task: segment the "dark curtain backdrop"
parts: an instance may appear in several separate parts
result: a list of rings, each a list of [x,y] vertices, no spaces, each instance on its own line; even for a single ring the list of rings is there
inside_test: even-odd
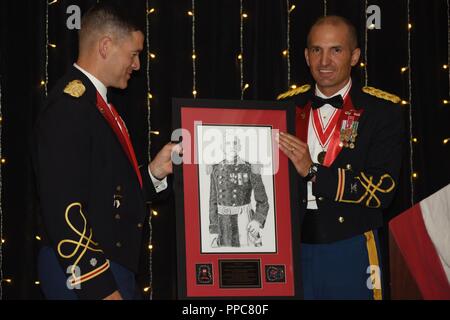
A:
[[[2,90],[2,155],[7,161],[2,167],[2,180],[3,236],[6,241],[3,246],[3,269],[5,278],[12,279],[11,283],[3,283],[3,297],[7,299],[42,299],[38,285],[35,260],[39,242],[36,238],[36,218],[37,204],[29,151],[33,125],[45,98],[44,89],[39,83],[45,78],[45,52],[46,0],[1,0],[0,5],[0,70]],[[441,68],[448,61],[447,40],[447,0],[411,0],[412,42],[412,110],[413,136],[419,140],[413,146],[413,167],[419,176],[414,182],[414,198],[416,203],[450,182],[450,144],[444,145],[442,141],[450,136],[450,107],[443,104],[442,99],[449,100],[448,71]],[[191,7],[191,0],[149,0],[150,5],[157,10],[150,17],[149,47],[157,56],[150,64],[150,89],[153,95],[151,113],[152,130],[161,131],[159,136],[152,135],[151,147],[153,156],[171,137],[171,97],[192,98],[191,19],[186,13]],[[196,0],[197,89],[199,98],[240,99],[240,76],[237,55],[239,51],[239,0]],[[251,86],[245,93],[245,99],[271,100],[288,88],[286,59],[280,54],[286,47],[286,0],[244,0],[245,11],[250,16],[245,20],[244,35],[244,81]],[[408,99],[408,73],[399,72],[408,62],[407,15],[406,0],[368,0],[369,4],[379,5],[381,9],[381,30],[368,30],[368,63],[369,84]],[[161,213],[152,219],[153,231],[153,298],[158,299],[171,299],[176,297],[176,254],[175,213],[171,199],[167,203],[153,206]],[[77,31],[66,29],[66,7],[77,3],[83,12],[96,0],[72,1],[61,0],[49,7],[48,42],[56,44],[57,48],[48,48],[48,63],[49,89],[74,61],[77,53]],[[147,121],[146,56],[142,53],[142,69],[131,79],[128,90],[113,92],[113,98],[128,125],[140,163],[146,162],[147,153]],[[292,83],[301,84],[311,80],[302,54],[307,31],[313,21],[323,13],[323,0],[290,0],[296,7],[291,16],[291,47]],[[348,17],[359,30],[360,46],[364,52],[365,0],[328,0],[328,14],[338,14]],[[386,213],[388,219],[411,206],[409,134],[405,134],[405,156],[397,195],[392,206]],[[134,12],[140,24],[145,28],[145,0],[121,2]],[[149,285],[148,251],[144,242],[139,282],[143,288]],[[353,73],[355,81],[364,81],[364,70],[358,66]],[[382,232],[384,247],[384,262],[387,267],[386,227]],[[404,106],[405,122],[409,129],[408,106]],[[386,274],[385,283],[390,281]]]

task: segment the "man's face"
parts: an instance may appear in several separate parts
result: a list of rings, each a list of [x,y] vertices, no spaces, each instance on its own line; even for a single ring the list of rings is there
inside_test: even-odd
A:
[[[234,159],[236,157],[238,150],[238,141],[234,139],[230,139],[225,142],[224,148],[224,152],[226,160],[230,161]]]
[[[130,78],[133,71],[140,69],[139,53],[143,50],[144,36],[141,31],[135,31],[120,39],[115,40],[111,51],[108,75],[109,73],[109,86],[117,88],[124,89],[128,86],[128,81]]]
[[[305,57],[307,63],[320,91],[326,95],[330,96],[342,89],[347,83],[350,77],[351,69],[359,60],[360,52],[359,48],[352,50],[352,45],[350,41],[348,27],[343,24],[334,25],[328,24],[323,24],[314,27],[311,31],[308,46],[305,50]]]

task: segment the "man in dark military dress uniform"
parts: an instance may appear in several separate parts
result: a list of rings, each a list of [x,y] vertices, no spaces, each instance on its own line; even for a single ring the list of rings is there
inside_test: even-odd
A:
[[[224,149],[225,159],[218,164],[212,165],[211,171],[209,219],[210,219],[209,231],[211,235],[211,247],[239,247],[246,246],[257,247],[262,246],[262,241],[260,235],[260,228],[264,227],[269,208],[268,200],[264,185],[260,174],[261,166],[257,164],[251,164],[241,159],[238,155],[240,148],[240,142],[236,136],[226,140]],[[251,199],[252,192],[256,203],[256,209],[252,210]]]
[[[172,172],[171,153],[173,148],[171,144],[166,145],[149,165],[139,166],[125,124],[112,104],[108,103],[107,87],[126,88],[132,72],[140,68],[139,54],[142,50],[144,35],[122,12],[102,2],[90,9],[83,18],[79,38],[79,58],[71,69],[54,87],[38,120],[33,157],[36,172],[46,245],[40,250],[38,263],[41,286],[47,299],[133,299],[137,290],[135,278],[140,254],[142,231],[146,215],[145,202],[157,198],[167,187],[166,176]]]
[[[315,87],[305,85],[280,95],[279,99],[292,97],[297,107],[296,118],[297,127],[296,136],[280,133],[280,148],[293,163],[299,175],[302,222],[301,261],[305,299],[382,299],[381,268],[377,230],[383,223],[382,210],[389,206],[395,192],[401,162],[403,131],[403,121],[398,97],[371,87],[362,88],[352,81],[350,75],[352,66],[357,65],[360,55],[355,28],[346,19],[336,16],[328,16],[319,19],[312,27],[308,36],[308,46],[305,50],[306,61],[316,82]]]

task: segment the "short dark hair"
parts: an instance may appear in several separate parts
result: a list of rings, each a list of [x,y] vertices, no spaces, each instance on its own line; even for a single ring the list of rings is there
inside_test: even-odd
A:
[[[80,47],[89,36],[96,32],[110,31],[115,33],[120,36],[123,36],[135,31],[143,31],[134,21],[130,13],[117,5],[110,2],[102,1],[90,8],[83,16],[81,20],[81,28],[79,32]]]
[[[310,40],[311,32],[314,27],[321,25],[327,24],[336,25],[343,24],[348,27],[347,28],[349,33],[349,39],[352,50],[356,49],[358,46],[358,37],[357,32],[355,27],[347,18],[340,16],[334,15],[332,15],[328,16],[323,16],[317,19],[313,24],[308,32],[307,43],[308,48],[310,44]]]

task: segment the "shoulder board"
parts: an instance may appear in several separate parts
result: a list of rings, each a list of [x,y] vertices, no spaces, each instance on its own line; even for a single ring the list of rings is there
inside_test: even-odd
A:
[[[251,164],[251,170],[253,174],[259,174],[261,173],[262,165],[263,164]]]
[[[312,85],[306,84],[305,85],[298,87],[294,89],[290,89],[290,90],[281,94],[277,97],[277,100],[279,100],[294,96],[299,94],[304,93],[310,90]]]
[[[362,88],[362,91],[365,93],[376,97],[379,98],[390,101],[396,104],[400,102],[401,100],[398,96],[394,95],[376,88],[368,86]]]
[[[86,89],[82,82],[79,80],[74,80],[70,82],[69,82],[64,89],[64,93],[65,93],[73,97],[78,98],[82,96],[85,92]]]

